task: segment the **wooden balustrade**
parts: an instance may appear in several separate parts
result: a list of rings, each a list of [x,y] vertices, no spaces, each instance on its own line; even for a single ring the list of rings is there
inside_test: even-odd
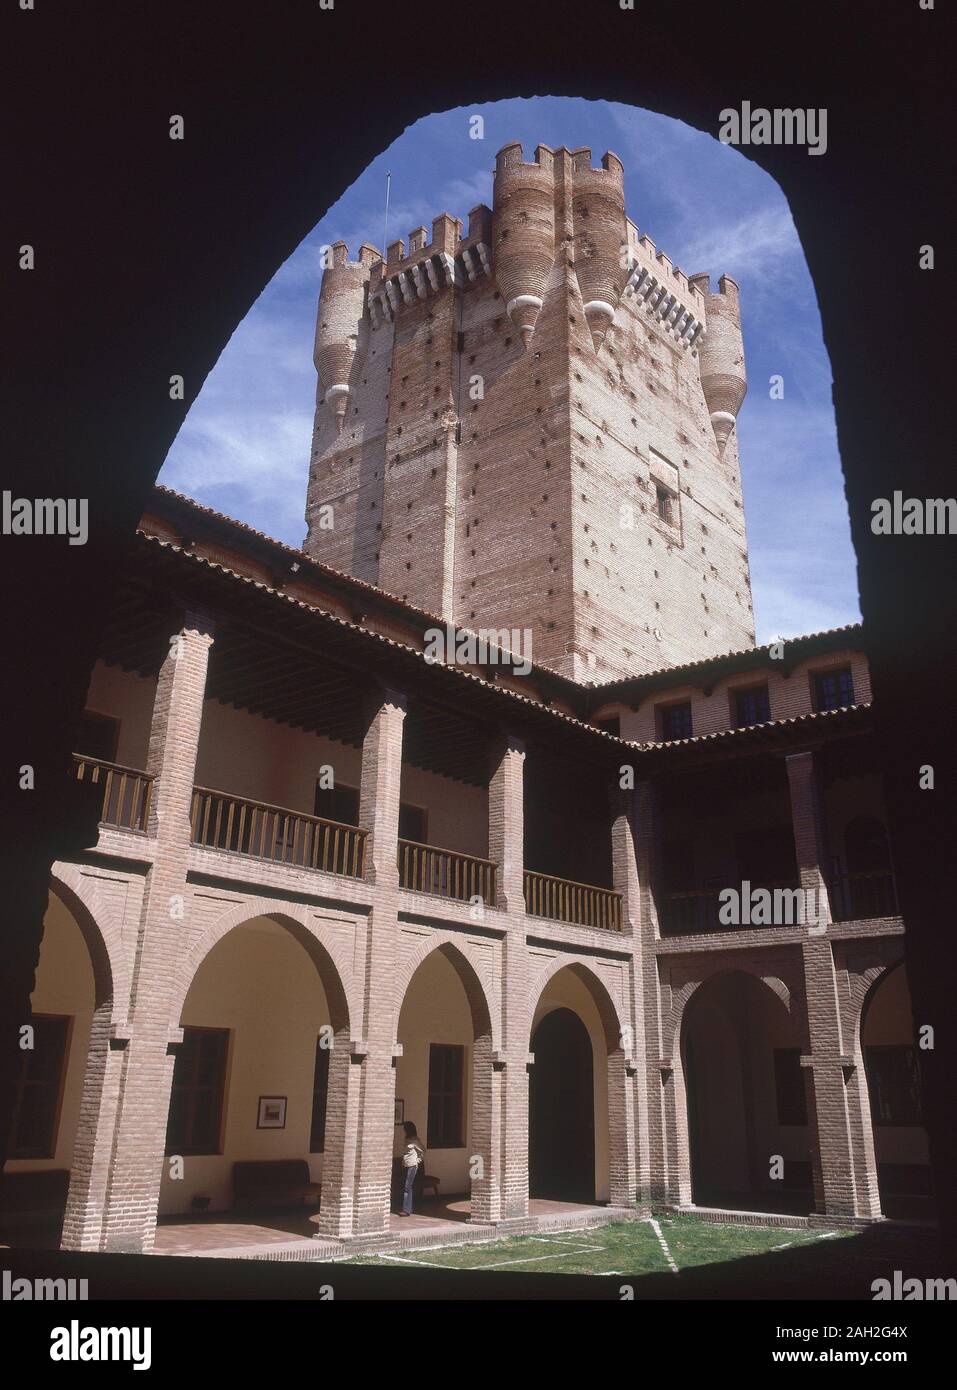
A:
[[[124,829],[146,831],[151,799],[153,778],[151,774],[102,760],[73,754],[76,779],[85,784],[102,786],[102,798],[99,819],[100,823]]]
[[[592,928],[620,931],[622,927],[622,901],[620,893],[603,888],[579,883],[531,871],[524,871],[524,895],[528,914]]]
[[[801,889],[796,879],[772,883],[747,880],[752,893],[764,889],[773,895],[778,892],[789,896],[783,899],[784,911],[790,915],[779,920],[765,923],[748,921],[730,922],[720,920],[723,906],[720,895],[722,891],[716,888],[687,890],[656,894],[660,933],[664,936],[685,935],[743,930],[756,930],[764,926],[790,926],[803,924],[816,909],[816,898],[805,902],[803,909],[793,895]]]
[[[398,843],[398,865],[401,888],[466,901],[479,896],[488,906],[494,906],[496,867],[495,862],[437,847],[401,839]]]
[[[193,843],[209,848],[250,855],[257,858],[357,878],[364,874],[366,833],[364,829],[238,797],[206,788],[196,787],[193,794],[191,813],[191,833]]]
[[[837,874],[830,879],[828,886],[831,914],[834,921],[847,921],[894,917],[899,915],[895,876],[890,870]]]

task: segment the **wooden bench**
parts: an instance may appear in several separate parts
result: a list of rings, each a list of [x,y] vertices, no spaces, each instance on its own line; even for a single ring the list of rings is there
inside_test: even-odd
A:
[[[247,1205],[262,1201],[304,1202],[311,1197],[320,1198],[321,1184],[311,1181],[308,1163],[305,1159],[279,1159],[277,1160],[241,1161],[233,1163],[232,1174],[235,1206],[244,1201]]]

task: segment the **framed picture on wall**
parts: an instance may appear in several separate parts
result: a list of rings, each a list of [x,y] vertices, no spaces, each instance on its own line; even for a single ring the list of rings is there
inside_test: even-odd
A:
[[[257,1128],[262,1129],[284,1129],[286,1122],[286,1112],[287,1098],[283,1096],[260,1096],[258,1103]]]
[[[395,1099],[394,1104],[394,1125],[398,1126],[404,1122],[404,1099]]]

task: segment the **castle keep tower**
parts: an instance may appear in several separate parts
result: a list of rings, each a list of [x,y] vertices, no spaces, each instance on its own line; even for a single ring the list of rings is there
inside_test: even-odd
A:
[[[737,284],[725,275],[712,294],[707,273],[686,277],[625,214],[622,163],[610,152],[595,169],[589,151],[539,146],[528,163],[519,144],[509,144],[497,154],[492,206],[472,209],[467,228],[446,214],[387,248],[386,259],[366,245],[353,263],[338,242],[320,291],[315,358],[319,381],[306,511],[308,553],[465,628],[532,629],[532,660],[582,681],[602,681],[752,646],[755,639],[734,419],[747,392]]]

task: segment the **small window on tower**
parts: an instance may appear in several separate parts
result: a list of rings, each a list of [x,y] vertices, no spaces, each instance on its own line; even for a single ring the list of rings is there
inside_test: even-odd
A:
[[[676,524],[674,495],[666,488],[656,482],[655,487],[657,511],[659,518],[667,524],[672,526]]]

